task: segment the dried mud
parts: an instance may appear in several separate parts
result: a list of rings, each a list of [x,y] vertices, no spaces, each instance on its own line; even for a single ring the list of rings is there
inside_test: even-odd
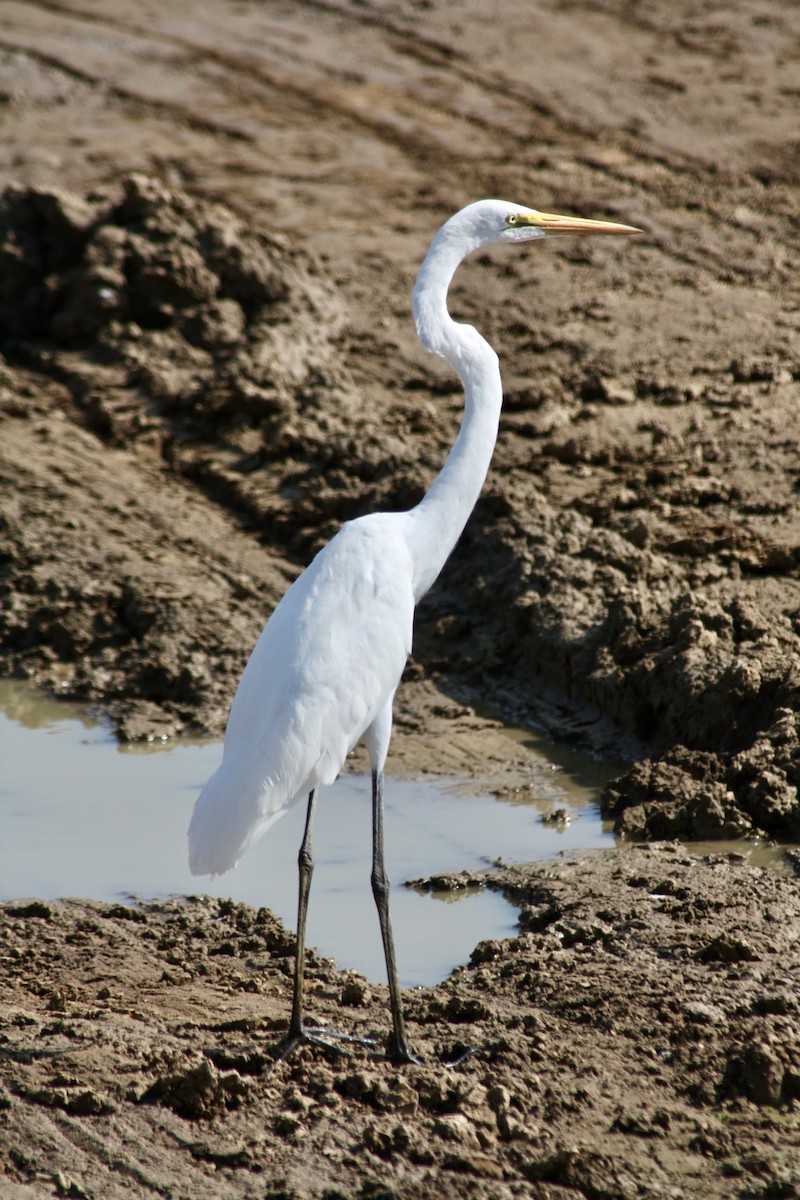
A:
[[[496,713],[628,758],[632,766],[605,789],[603,808],[627,838],[799,838],[800,516],[796,69],[800,24],[791,6],[650,4],[476,5],[113,3],[102,9],[77,3],[8,4],[0,37],[3,135],[0,151],[0,632],[3,669],[98,706],[128,739],[221,729],[238,673],[272,603],[342,520],[372,509],[408,506],[422,494],[453,440],[462,408],[457,384],[416,345],[407,306],[415,269],[437,224],[462,203],[487,194],[638,224],[645,236],[623,245],[558,242],[520,254],[488,253],[462,268],[450,294],[453,314],[477,324],[499,350],[507,396],[494,465],[466,535],[418,616],[414,654],[399,694],[392,769],[470,775],[489,787],[515,773],[498,750]],[[147,909],[142,923],[80,903],[6,921],[22,933],[20,989],[4,1009],[9,1094],[1,1115],[7,1188],[71,1194],[279,1195],[796,1196],[796,1123],[796,881],[735,864],[669,861],[681,898],[646,875],[658,850],[499,880],[537,897],[519,940],[419,1002],[420,1044],[433,1063],[446,1050],[454,1011],[477,1012],[479,1053],[455,1072],[481,1099],[427,1102],[433,1080],[362,1063],[350,1073],[301,1060],[266,1071],[265,1033],[286,1007],[276,948],[243,983],[220,988],[184,934],[172,965],[190,992],[156,976],[141,1027],[109,996],[102,1011],[68,994],[72,944],[115,955],[109,976],[156,970],[147,944],[231,918],[202,907]],[[221,1058],[224,1035],[196,1015],[235,993],[247,1009],[248,1069]],[[601,932],[577,939],[535,910],[585,905],[602,893]],[[104,1020],[126,1021],[142,1067],[135,1083],[120,1086]],[[72,1032],[48,1034],[40,988],[63,996]],[[512,1021],[527,1004],[548,1035],[545,1053]],[[628,905],[632,861],[652,891],[669,899]],[[169,1096],[209,1093],[210,1112],[175,1114]],[[193,1122],[209,1118],[219,1143],[197,1155]],[[343,983],[319,963],[321,996],[332,1005]],[[87,1077],[69,1060],[77,1030],[89,1047]],[[24,1039],[63,1037],[41,1060]]]

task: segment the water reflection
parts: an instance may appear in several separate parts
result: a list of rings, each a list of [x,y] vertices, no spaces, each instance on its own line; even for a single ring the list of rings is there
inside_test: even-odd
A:
[[[111,900],[127,894],[150,895],[203,891],[269,907],[293,928],[296,902],[296,854],[302,834],[303,805],[294,806],[243,859],[236,871],[214,882],[190,876],[186,862],[186,829],[196,794],[220,761],[220,742],[178,742],[139,753],[118,745],[108,726],[78,706],[53,701],[24,684],[0,680],[0,898],[82,896]],[[597,788],[582,781],[593,763],[576,755],[569,766],[558,766],[544,753],[521,789],[496,797],[471,795],[463,783],[386,780],[387,859],[393,889],[392,910],[404,986],[436,982],[465,960],[479,939],[509,936],[516,926],[516,911],[498,894],[482,891],[423,894],[400,886],[410,878],[482,867],[493,861],[528,861],[572,850],[612,844],[597,814]],[[373,979],[384,979],[382,951],[370,888],[370,791],[368,778],[349,775],[321,794],[315,837],[316,866],[309,919],[309,942],[344,965],[354,967]],[[567,808],[573,820],[565,827],[543,825],[541,817],[555,805]]]

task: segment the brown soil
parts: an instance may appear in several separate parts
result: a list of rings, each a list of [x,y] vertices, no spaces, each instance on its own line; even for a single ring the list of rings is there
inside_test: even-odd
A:
[[[0,1091],[6,1198],[54,1194],[79,1197],[161,1196],[427,1200],[469,1196],[489,1200],[612,1200],[799,1196],[800,1137],[794,1109],[800,1097],[797,926],[800,916],[797,880],[726,858],[698,860],[664,845],[589,855],[584,860],[460,878],[451,884],[500,887],[521,906],[519,938],[478,944],[468,965],[434,989],[416,989],[407,997],[411,1037],[425,1063],[398,1070],[360,1050],[347,1059],[314,1047],[275,1064],[272,1053],[284,1028],[293,939],[266,910],[200,898],[127,908],[83,901],[3,905],[0,922],[6,952]],[[387,1023],[385,992],[311,954],[308,971],[311,1019],[384,1043]],[[449,1065],[472,1046],[476,1051],[458,1066]]]
[[[462,268],[451,293],[453,313],[478,325],[500,352],[507,400],[493,469],[467,532],[418,618],[414,657],[399,695],[392,769],[507,778],[491,711],[628,757],[632,767],[605,790],[604,807],[628,837],[800,837],[798,705],[800,690],[800,491],[797,9],[781,4],[523,4],[239,3],[7,3],[1,35],[3,137],[0,143],[0,519],[3,668],[100,707],[127,738],[220,730],[242,665],[270,607],[318,546],[350,515],[415,502],[442,461],[461,416],[457,384],[418,348],[409,317],[409,287],[433,230],[452,210],[482,194],[636,224],[646,232],[636,243],[569,243],[484,255]],[[189,941],[254,916],[168,906],[137,923],[94,906],[53,907],[49,917],[11,917],[22,980],[5,1008],[8,1094],[0,1125],[7,1194],[273,1195],[796,1196],[800,1190],[790,1139],[798,1093],[794,1003],[796,883],[738,865],[664,862],[644,850],[501,881],[549,912],[486,964],[412,1003],[421,1048],[433,1064],[468,1031],[480,1049],[452,1078],[433,1067],[401,1073],[363,1061],[346,1070],[304,1057],[264,1074],[265,1030],[286,1011],[280,946],[244,973],[240,984]],[[344,985],[319,964],[321,1014]],[[100,1004],[91,972],[121,981]],[[384,1029],[382,1005],[348,1017]],[[157,946],[171,942],[172,966],[159,978]],[[559,931],[566,911],[595,937]],[[252,940],[283,938],[265,916]],[[180,1111],[184,1092],[211,1112]],[[148,990],[125,1008],[139,973]],[[194,1084],[164,1083],[202,1066]]]

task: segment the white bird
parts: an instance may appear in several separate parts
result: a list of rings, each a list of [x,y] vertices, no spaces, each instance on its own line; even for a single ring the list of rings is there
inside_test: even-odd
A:
[[[415,1062],[405,1030],[388,906],[389,888],[384,865],[383,773],[390,740],[393,699],[411,648],[414,608],[435,581],[460,536],[485,480],[495,445],[502,402],[498,355],[473,327],[454,322],[447,311],[447,289],[459,263],[471,253],[497,243],[517,244],[556,235],[632,234],[640,231],[622,224],[551,215],[496,199],[473,202],[450,218],[437,233],[418,273],[412,300],[417,333],[424,348],[446,359],[461,379],[466,397],[461,429],[444,466],[419,504],[407,512],[371,514],[346,523],[288,590],[269,619],[249,659],[233,701],[226,730],[223,761],[196,801],[188,835],[191,872],[217,875],[234,868],[245,851],[299,796],[308,795],[307,819],[299,856],[299,900],[293,1004],[286,1052],[302,1041],[323,1042],[324,1031],[303,1026],[303,973],[306,914],[313,866],[311,837],[318,787],[334,783],[350,750],[363,739],[372,769],[373,852],[371,882],[381,927],[393,1019],[393,1060]]]

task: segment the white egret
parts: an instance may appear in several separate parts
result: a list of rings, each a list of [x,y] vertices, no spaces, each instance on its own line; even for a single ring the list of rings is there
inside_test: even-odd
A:
[[[306,916],[313,865],[311,842],[318,787],[334,783],[351,749],[363,739],[371,761],[373,837],[371,882],[383,939],[393,1020],[393,1060],[415,1062],[405,1030],[388,906],[389,887],[384,865],[383,772],[390,740],[393,699],[411,647],[414,607],[434,583],[461,533],[481,490],[495,446],[502,400],[498,355],[473,327],[454,322],[447,311],[447,289],[459,263],[472,252],[497,243],[524,243],[556,235],[632,234],[640,231],[622,224],[551,215],[495,199],[473,202],[450,218],[437,233],[417,276],[412,303],[417,332],[423,347],[445,359],[460,377],[466,397],[461,429],[444,466],[419,504],[408,512],[371,514],[346,523],[288,590],[269,619],[249,659],[230,710],[222,763],[197,799],[188,834],[191,872],[218,875],[234,867],[245,851],[298,796],[309,796],[305,830],[299,854],[299,897],[293,1004],[288,1036],[288,1049],[302,1041],[324,1042],[324,1031],[303,1026],[303,971]]]

